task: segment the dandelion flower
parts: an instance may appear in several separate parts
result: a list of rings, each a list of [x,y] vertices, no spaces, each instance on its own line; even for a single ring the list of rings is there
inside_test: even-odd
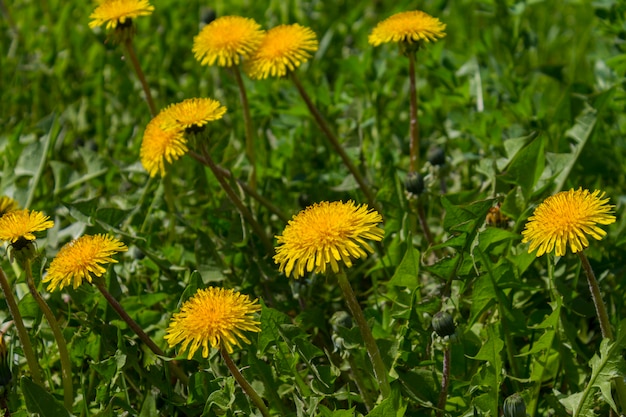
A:
[[[183,130],[174,128],[166,129],[163,127],[164,115],[160,113],[148,123],[144,134],[140,151],[140,157],[142,164],[152,178],[159,172],[161,176],[165,176],[165,161],[171,164],[173,161],[177,160],[188,151],[187,142],[183,134]]]
[[[53,260],[42,282],[48,282],[48,292],[57,289],[61,289],[72,284],[74,289],[78,288],[84,280],[92,283],[92,274],[97,277],[102,276],[107,270],[101,265],[118,262],[111,256],[128,249],[122,242],[110,236],[100,234],[98,235],[84,235],[64,245]]]
[[[229,67],[239,64],[242,58],[245,59],[259,46],[264,33],[261,29],[260,25],[252,19],[238,16],[224,16],[216,19],[204,27],[198,35],[194,38],[193,51],[195,58],[203,65],[213,65],[217,63],[218,66]]]
[[[587,234],[600,241],[607,233],[596,225],[607,225],[615,222],[616,218],[611,214],[613,206],[607,204],[610,198],[604,198],[605,193],[597,190],[592,193],[587,190],[578,189],[578,190],[571,189],[549,197],[540,204],[529,219],[523,232],[523,243],[530,242],[529,253],[538,248],[537,257],[555,250],[556,256],[564,256],[568,243],[573,253],[581,251],[589,245]]]
[[[0,240],[9,242],[12,244],[20,240],[32,241],[36,239],[34,233],[48,229],[54,226],[54,222],[41,212],[25,209],[11,211],[0,217]]]
[[[209,345],[214,348],[225,348],[228,353],[232,353],[234,346],[240,346],[240,341],[251,343],[242,332],[246,331],[260,332],[259,323],[253,317],[253,313],[260,311],[260,305],[256,299],[251,301],[247,295],[228,289],[210,287],[206,289],[201,289],[182,305],[180,312],[174,314],[164,337],[170,347],[182,343],[181,351],[188,350],[188,359],[192,358],[195,352],[202,346],[202,356],[206,358],[209,356]]]
[[[218,101],[210,98],[191,98],[179,103],[173,104],[168,107],[161,112],[163,118],[161,126],[167,130],[172,128],[177,130],[192,129],[196,129],[205,125],[210,121],[221,119],[226,111],[226,107],[222,106]]]
[[[7,196],[0,196],[0,217],[7,213],[18,209],[18,202],[13,199]]]
[[[270,76],[282,77],[286,75],[288,71],[292,71],[308,60],[311,56],[311,52],[317,51],[318,47],[318,42],[315,34],[310,28],[295,24],[290,25],[281,25],[273,28],[267,31],[260,45],[247,62],[246,71],[251,78],[256,79],[264,79]]]
[[[98,5],[90,16],[89,28],[92,28],[106,24],[106,29],[114,29],[119,25],[124,25],[126,21],[137,17],[150,15],[154,11],[154,6],[150,5],[149,0],[100,0]]]
[[[335,273],[339,271],[338,261],[342,261],[348,267],[352,266],[352,258],[364,258],[368,255],[363,249],[373,253],[373,248],[367,243],[366,239],[381,241],[385,231],[376,225],[382,221],[381,215],[374,210],[368,209],[367,205],[356,206],[353,201],[345,202],[324,202],[308,207],[293,217],[284,230],[282,236],[277,236],[278,244],[274,258],[275,263],[280,264],[280,271],[289,276],[294,270],[294,277],[298,278],[304,275],[305,271],[325,272],[329,263]]]
[[[369,36],[368,40],[371,45],[377,46],[383,43],[396,42],[403,42],[410,43],[424,41],[434,41],[445,36],[446,25],[436,18],[431,16],[424,12],[415,10],[395,14],[388,18],[378,23]]]

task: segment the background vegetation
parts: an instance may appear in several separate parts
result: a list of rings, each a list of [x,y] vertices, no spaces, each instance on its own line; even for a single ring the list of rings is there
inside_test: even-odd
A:
[[[315,30],[321,48],[297,74],[377,192],[386,234],[375,255],[348,271],[390,371],[394,396],[368,411],[351,377],[361,371],[375,390],[367,356],[334,281],[313,274],[297,281],[282,276],[270,256],[238,215],[210,171],[187,156],[169,168],[176,211],[168,210],[161,180],[150,180],[139,161],[139,146],[150,115],[139,83],[119,46],[107,41],[104,31],[87,27],[93,3],[20,0],[5,2],[0,27],[0,112],[1,192],[51,216],[56,224],[39,243],[41,271],[63,244],[82,233],[112,233],[131,248],[107,274],[107,287],[160,346],[170,317],[196,289],[210,285],[232,288],[263,300],[262,332],[234,358],[266,400],[273,414],[283,416],[433,416],[439,393],[444,346],[432,333],[431,318],[439,310],[449,311],[457,324],[457,340],[452,345],[452,376],[445,415],[499,415],[504,397],[520,391],[532,416],[567,416],[582,397],[585,401],[576,415],[609,415],[606,382],[623,368],[624,337],[614,345],[603,344],[584,276],[576,256],[534,258],[519,235],[535,204],[557,191],[581,187],[606,191],[619,217],[604,240],[592,243],[587,253],[599,279],[613,325],[622,336],[626,328],[618,324],[626,317],[624,269],[626,264],[624,221],[626,144],[624,22],[626,7],[623,2],[470,0],[414,2],[284,1],[153,1],[155,13],[137,20],[135,47],[159,107],[194,97],[212,97],[229,107],[224,119],[211,124],[210,155],[245,181],[250,170],[244,151],[244,125],[236,82],[226,69],[203,67],[194,59],[190,48],[204,18],[233,14],[254,18],[266,29],[282,23],[299,23]],[[95,289],[87,285],[45,295],[62,326],[71,351],[75,392],[73,415],[255,416],[255,410],[229,374],[216,351],[209,360],[179,361],[192,380],[188,390],[169,384],[161,361],[146,350]],[[290,80],[246,80],[257,135],[258,191],[289,217],[314,201],[366,201],[338,157],[330,150]],[[422,165],[427,189],[420,197],[436,244],[429,247],[402,185],[408,165],[408,63],[394,45],[371,48],[366,38],[379,20],[416,6],[447,23],[447,37],[419,52],[417,69],[423,156],[435,145],[445,150],[445,166]],[[12,360],[14,383],[6,388],[11,415],[47,414],[62,396],[59,380],[60,365],[52,334],[24,285],[19,268],[5,256],[1,265],[11,276],[44,369],[49,395],[34,395],[31,385],[18,383],[27,370],[3,298],[0,313]],[[282,233],[285,221],[242,193],[255,216],[271,236]],[[498,201],[507,220],[499,227],[485,226],[485,216]],[[450,287],[451,297],[440,297]]]

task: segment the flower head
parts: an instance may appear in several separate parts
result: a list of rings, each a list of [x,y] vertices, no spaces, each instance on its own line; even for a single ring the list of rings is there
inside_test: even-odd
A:
[[[1,217],[5,214],[11,211],[17,210],[19,205],[18,204],[15,200],[7,196],[0,196],[0,217]]]
[[[84,279],[92,283],[92,274],[97,277],[102,276],[107,270],[101,265],[118,262],[111,256],[128,249],[122,242],[110,236],[101,235],[84,235],[64,245],[53,260],[42,282],[48,282],[48,292],[57,289],[61,289],[72,284],[74,289],[81,285]]]
[[[589,245],[587,234],[600,241],[606,232],[596,225],[606,225],[613,223],[617,219],[611,214],[613,206],[607,204],[610,199],[604,197],[605,193],[596,190],[592,193],[587,190],[578,189],[561,192],[547,198],[537,207],[527,223],[525,229],[522,233],[524,237],[522,243],[530,242],[529,253],[538,248],[537,257],[555,250],[556,256],[563,256],[566,252],[567,245],[569,245],[573,253],[581,251]]]
[[[437,18],[433,17],[422,11],[415,10],[395,14],[388,18],[378,23],[369,36],[368,40],[371,45],[377,46],[383,43],[396,42],[403,42],[410,43],[424,41],[434,41],[445,36],[445,31],[446,25],[440,22]]]
[[[34,233],[48,229],[53,227],[54,223],[49,217],[38,211],[31,211],[27,209],[11,211],[0,217],[0,240],[7,241],[12,244],[20,240],[31,241],[36,239]]]
[[[259,24],[252,19],[238,16],[224,16],[216,19],[204,27],[198,35],[194,38],[193,51],[195,57],[203,65],[213,65],[217,63],[218,66],[228,67],[238,65],[241,59],[246,58],[257,48],[260,43],[264,33]]]
[[[129,20],[137,17],[150,15],[154,11],[154,6],[150,5],[149,0],[100,0],[98,5],[90,16],[89,28],[92,28],[106,24],[106,29],[114,29],[119,25],[124,25]]]
[[[273,28],[267,31],[261,43],[257,49],[251,56],[245,68],[249,76],[254,79],[264,79],[270,76],[282,77],[286,75],[288,71],[292,71],[308,60],[311,56],[311,52],[317,51],[318,47],[318,42],[315,34],[310,28],[301,26],[297,24],[290,25],[281,25]]]
[[[188,359],[192,358],[195,352],[202,346],[202,356],[207,358],[209,354],[209,345],[214,348],[225,348],[229,354],[233,352],[233,346],[240,346],[240,340],[246,343],[251,343],[242,332],[246,331],[260,332],[259,323],[251,316],[260,310],[260,305],[256,299],[251,301],[247,295],[228,289],[210,287],[206,289],[201,289],[182,305],[180,312],[174,314],[169,325],[165,338],[170,347],[182,343],[181,351],[188,350]]]
[[[162,121],[162,125],[166,130],[173,129],[181,130],[198,128],[203,126],[210,121],[221,119],[226,111],[226,107],[222,106],[218,101],[210,98],[192,98],[169,106],[161,112],[163,117]]]
[[[329,263],[335,273],[339,271],[338,261],[343,261],[348,267],[352,266],[352,258],[366,257],[367,253],[363,249],[373,253],[372,247],[367,243],[366,239],[381,241],[385,231],[376,225],[382,221],[380,214],[374,210],[369,210],[367,205],[356,206],[353,201],[345,202],[324,202],[308,207],[293,217],[284,230],[282,236],[277,236],[278,244],[274,258],[275,263],[280,264],[280,272],[284,271],[288,277],[293,270],[296,279],[304,275],[305,271],[325,272]]]
[[[165,161],[171,164],[173,161],[177,160],[188,151],[187,142],[183,134],[183,129],[172,128],[166,129],[164,126],[165,117],[160,113],[150,121],[145,130],[140,151],[140,157],[142,164],[152,178],[159,172],[161,176],[165,176]]]

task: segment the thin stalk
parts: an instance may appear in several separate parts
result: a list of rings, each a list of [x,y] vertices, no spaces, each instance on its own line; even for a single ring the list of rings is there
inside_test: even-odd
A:
[[[110,305],[117,313],[128,325],[144,344],[149,347],[152,352],[161,357],[168,357],[163,350],[158,347],[153,341],[133,319],[128,314],[118,301],[112,296],[104,286],[102,282],[98,281],[94,281],[94,283]],[[167,361],[170,370],[180,381],[183,385],[188,385],[188,378],[174,361]]]
[[[16,301],[11,290],[8,280],[2,268],[0,268],[0,285],[5,296],[5,297],[9,311],[13,319],[18,335],[33,381],[43,387],[39,365],[34,352],[31,342]]]
[[[583,251],[579,251],[578,254],[587,277],[589,287],[600,324],[601,331],[603,338],[613,339],[613,335],[610,324],[606,308],[604,303],[602,297],[596,277],[586,256]]]
[[[583,251],[579,251],[578,254],[587,277],[589,287],[600,324],[601,331],[603,338],[610,339],[614,338],[606,308],[602,298],[598,283],[593,270],[586,256]],[[622,412],[626,411],[626,384],[623,377],[619,377],[614,380],[618,399]]]
[[[256,184],[257,180],[256,171],[256,158],[254,146],[254,133],[246,90],[241,76],[241,72],[238,66],[233,66],[233,72],[239,88],[241,102],[243,109],[246,138],[246,153],[251,166],[251,171],[249,180],[250,182],[250,187],[254,190],[256,190]]]
[[[203,163],[210,168],[216,178],[231,201],[235,206],[239,212],[250,225],[262,242],[269,254],[273,254],[274,250],[273,246],[265,231],[254,218],[250,212],[245,206],[241,200],[236,194],[228,182],[227,182],[223,173],[218,167],[209,154],[203,144],[201,147],[203,159]]]
[[[145,76],[142,70],[138,59],[133,46],[132,41],[132,37],[129,36],[124,39],[124,46],[130,61],[135,72],[138,77],[145,95],[146,101],[150,110],[151,116],[155,117],[157,113],[157,109],[155,104],[149,87]]]
[[[259,194],[256,190],[254,190],[242,180],[236,178],[231,171],[221,166],[216,164],[217,169],[222,175],[230,180],[235,180],[245,193],[254,199],[271,212],[275,214],[279,219],[285,223],[289,222],[289,218],[275,205],[268,199]],[[191,150],[187,153],[197,161],[204,165],[208,166],[208,163],[201,155]]]
[[[416,88],[416,75],[415,70],[416,52],[408,52],[409,64],[409,76],[410,118],[410,163],[409,172],[414,172],[419,169],[420,155],[420,139],[419,132],[418,109],[418,102]]]
[[[234,363],[226,350],[222,347],[220,350],[222,356],[228,368],[233,376],[244,391],[256,406],[264,417],[270,417],[269,411],[267,407],[261,398],[258,394],[242,375],[237,367]]]
[[[441,388],[437,408],[438,408],[437,415],[438,417],[442,417],[444,416],[447,399],[450,372],[451,356],[451,349],[450,345],[446,345],[444,349],[444,354],[442,370],[442,375]]]
[[[294,72],[290,72],[290,76],[301,96],[305,102],[310,112],[313,116],[318,125],[329,141],[332,147],[342,160],[359,185],[366,197],[371,207],[376,208],[375,197],[371,189],[355,165],[354,165],[323,117],[306,92],[303,86],[297,77]]]
[[[32,274],[32,270],[30,260],[24,260],[23,265],[27,284],[31,294],[37,302],[53,333],[59,352],[59,356],[61,364],[61,371],[64,400],[64,405],[67,410],[71,411],[73,406],[73,388],[71,363],[66,341],[63,335],[59,325],[54,315],[45,301],[36,288]]]
[[[434,246],[434,240],[431,232],[429,228],[422,204],[421,199],[418,198],[416,205],[416,209],[419,221],[421,227],[427,242],[428,242],[429,246]]]
[[[391,391],[388,379],[388,371],[382,360],[381,354],[361,308],[354,293],[345,272],[342,268],[336,275],[337,279],[345,300],[358,326],[362,336],[369,356],[372,363],[375,376],[383,396],[383,399],[389,397]]]

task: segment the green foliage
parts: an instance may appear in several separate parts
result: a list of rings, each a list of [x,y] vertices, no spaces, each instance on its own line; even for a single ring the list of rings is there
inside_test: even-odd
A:
[[[34,383],[4,296],[0,298],[0,330],[6,338],[14,382],[0,389],[0,409],[8,408],[13,416],[117,416],[222,416],[261,415],[214,348],[206,359],[198,351],[192,359],[163,339],[172,315],[199,289],[209,286],[233,288],[260,300],[260,332],[231,357],[274,416],[500,416],[505,398],[519,392],[530,416],[593,416],[626,411],[618,382],[626,372],[623,353],[626,348],[626,221],[623,216],[626,184],[625,45],[626,5],[617,0],[536,2],[493,0],[433,1],[419,6],[446,24],[446,37],[418,50],[416,70],[424,193],[409,199],[402,187],[409,168],[409,63],[394,44],[371,47],[366,40],[375,24],[392,14],[414,8],[414,2],[278,1],[156,2],[153,15],[137,18],[133,43],[158,108],[193,97],[212,97],[229,108],[223,119],[209,124],[206,151],[230,175],[225,179],[273,244],[294,213],[318,201],[367,201],[366,196],[325,137],[289,78],[255,81],[243,76],[255,133],[256,190],[250,193],[252,167],[246,153],[244,113],[234,72],[224,68],[200,66],[190,49],[206,15],[252,17],[265,28],[295,22],[313,29],[321,44],[314,56],[295,71],[345,151],[373,189],[386,234],[382,242],[371,243],[375,251],[346,270],[387,369],[392,394],[383,399],[363,338],[332,275],[308,273],[297,281],[280,274],[271,250],[233,203],[212,171],[190,153],[167,167],[167,179],[149,178],[139,159],[144,129],[151,119],[142,88],[123,50],[100,28],[87,27],[93,3],[1,1],[0,106],[0,191],[28,208],[42,211],[56,223],[36,240],[40,256],[34,263],[35,281],[59,323],[69,348],[74,394],[71,407],[64,407],[60,355],[52,332],[25,283],[24,273],[6,250],[1,265],[8,277],[43,373],[42,385]],[[537,204],[553,193],[578,187],[604,190],[618,218],[602,240],[591,239],[585,252],[598,279],[616,337],[603,339],[584,271],[576,255],[534,257],[520,234]],[[117,256],[101,281],[126,312],[166,355],[154,354],[91,284],[49,293],[39,281],[62,246],[77,236],[100,233],[115,235],[130,248]],[[452,316],[456,334],[441,339],[433,332],[431,318],[442,310]],[[444,409],[439,409],[446,352],[450,354]],[[427,162],[428,151],[442,148],[445,164]],[[190,379],[187,385],[172,373],[172,361]]]

